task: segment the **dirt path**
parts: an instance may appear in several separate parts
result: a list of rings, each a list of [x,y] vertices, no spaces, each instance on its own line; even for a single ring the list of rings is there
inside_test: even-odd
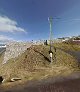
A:
[[[63,82],[58,82],[49,84],[41,85],[35,87],[29,88],[30,87],[26,88],[26,91],[24,89],[24,92],[76,92],[80,92],[80,79],[76,79],[74,80],[70,80]]]
[[[73,56],[77,59],[78,62],[80,62],[80,51],[66,51],[67,53]]]
[[[26,83],[23,85],[19,85],[14,87],[7,90],[5,90],[0,87],[0,92],[80,92],[80,73],[75,73],[67,77],[59,77],[59,76],[55,78],[50,78],[39,81],[30,81]]]
[[[71,55],[76,58],[79,63],[80,63],[80,51],[78,51],[66,50],[60,48],[56,48],[59,49]]]
[[[65,81],[61,82],[51,83],[43,85],[44,84],[40,85],[33,87],[25,87],[23,92],[80,92],[80,79],[76,79],[74,80],[70,80],[63,82]],[[15,92],[16,92],[16,91],[15,90]],[[21,90],[21,92],[22,92],[22,91]]]

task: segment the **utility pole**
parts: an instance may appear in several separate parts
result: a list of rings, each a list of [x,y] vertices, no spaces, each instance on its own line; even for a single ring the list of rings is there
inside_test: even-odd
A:
[[[53,19],[59,19],[61,18],[56,18],[48,17],[48,19],[50,26],[50,52],[49,50],[50,57],[50,61],[53,62],[52,55],[53,57],[52,46],[52,27]]]
[[[50,26],[50,51],[51,51],[52,39],[52,23],[53,19],[54,18],[50,17],[48,19]]]
[[[50,52],[49,50],[50,57],[50,61],[53,62],[52,55],[53,54],[52,49],[52,23],[53,19],[54,18],[50,17],[48,19],[50,26]]]

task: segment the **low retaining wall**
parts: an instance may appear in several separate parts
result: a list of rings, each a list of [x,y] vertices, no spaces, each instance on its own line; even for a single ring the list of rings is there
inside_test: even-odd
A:
[[[37,41],[35,42],[10,42],[6,44],[6,50],[4,56],[3,64],[5,64],[9,59],[17,57],[19,57],[17,56],[25,52],[26,49],[27,51],[27,47],[28,48],[32,45],[43,45],[45,43],[42,41]]]
[[[24,51],[32,45],[33,45],[33,43],[25,42],[9,42],[11,43],[7,43],[6,46],[6,50],[4,56],[3,64],[7,62],[9,59],[13,58],[18,57],[18,55],[22,54]]]

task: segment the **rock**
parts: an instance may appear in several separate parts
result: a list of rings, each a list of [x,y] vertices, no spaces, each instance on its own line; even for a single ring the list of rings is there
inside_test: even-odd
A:
[[[2,75],[1,77],[0,75],[0,83],[2,83],[3,79]]]
[[[21,78],[13,78],[12,77],[11,82],[15,82],[16,81],[21,80]]]
[[[6,50],[4,56],[3,64],[5,64],[9,59],[17,57],[19,57],[17,56],[25,52],[25,49],[26,51],[28,47],[29,48],[32,44],[33,43],[25,42],[12,42],[7,44],[6,45]]]

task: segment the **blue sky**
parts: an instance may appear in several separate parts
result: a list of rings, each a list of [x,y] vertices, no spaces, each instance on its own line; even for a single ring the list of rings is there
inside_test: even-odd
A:
[[[28,41],[33,40],[48,39],[49,37],[49,26],[48,17],[50,16],[54,18],[61,18],[59,19],[53,19],[53,23],[52,28],[53,26],[52,32],[53,30],[53,38],[63,37],[67,36],[71,36],[80,35],[80,0],[0,0],[0,40],[4,41],[13,40]]]

